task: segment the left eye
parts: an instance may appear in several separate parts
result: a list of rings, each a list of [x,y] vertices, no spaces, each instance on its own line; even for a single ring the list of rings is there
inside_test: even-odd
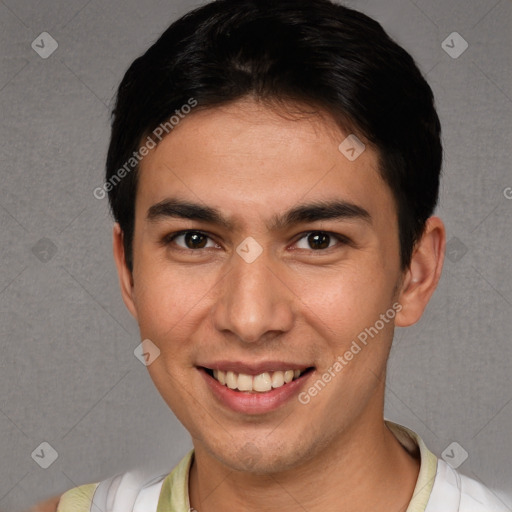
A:
[[[315,251],[332,247],[334,247],[329,243],[334,240],[343,243],[347,243],[347,239],[343,236],[321,231],[314,231],[307,233],[299,239],[297,243],[302,240],[306,239],[306,245],[309,245],[309,247],[298,247],[304,249],[311,249]]]

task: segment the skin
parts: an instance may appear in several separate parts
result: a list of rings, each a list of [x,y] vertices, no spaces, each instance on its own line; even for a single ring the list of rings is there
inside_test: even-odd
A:
[[[409,269],[400,269],[397,214],[392,194],[378,172],[376,151],[366,142],[366,150],[352,163],[337,148],[346,136],[327,114],[295,116],[249,98],[228,105],[190,113],[141,163],[136,203],[133,274],[126,267],[120,227],[115,224],[113,246],[124,302],[138,322],[142,339],[150,339],[160,350],[160,355],[147,369],[161,395],[192,436],[195,452],[189,484],[191,506],[200,512],[228,510],[296,512],[298,504],[310,512],[329,510],[376,511],[404,510],[411,499],[420,464],[404,450],[384,424],[383,413],[386,366],[395,326],[405,327],[418,322],[440,278],[445,244],[445,230],[440,218],[431,217],[415,249]],[[270,413],[254,415],[235,412],[216,401],[196,366],[219,360],[248,361],[282,360],[314,367],[308,386],[315,382],[346,351],[361,332],[372,325],[397,301],[403,309],[305,406],[294,398]],[[272,232],[266,225],[273,217],[301,203],[340,198],[367,210],[371,219],[334,219],[306,222]],[[171,196],[216,208],[237,225],[231,230],[203,221],[164,217],[148,220],[149,208]],[[248,264],[235,250],[246,237],[253,237],[264,250],[254,262]],[[161,242],[168,235],[184,229],[199,230],[209,236],[196,247],[182,236],[166,244]],[[307,234],[320,231],[328,234],[326,248],[315,249]],[[335,233],[350,239],[345,243],[335,238]]]
[[[47,500],[36,505],[26,512],[56,512],[60,498],[60,496],[55,496]]]

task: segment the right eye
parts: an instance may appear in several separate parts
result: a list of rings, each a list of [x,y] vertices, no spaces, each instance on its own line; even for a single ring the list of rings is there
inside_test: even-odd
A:
[[[164,245],[169,247],[174,250],[173,244],[177,245],[180,248],[177,250],[191,251],[195,251],[198,249],[209,248],[205,245],[208,239],[212,240],[207,234],[201,231],[193,230],[184,230],[166,235],[162,241]],[[184,246],[175,241],[181,239],[182,237]],[[220,247],[213,241],[212,239],[213,247]]]

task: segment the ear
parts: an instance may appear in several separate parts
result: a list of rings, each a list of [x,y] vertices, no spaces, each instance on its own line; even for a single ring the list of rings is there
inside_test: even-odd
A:
[[[134,318],[137,319],[137,311],[134,299],[134,286],[132,273],[127,266],[126,261],[123,241],[124,235],[119,224],[115,222],[113,230],[113,253],[118,275],[123,300],[126,306]]]
[[[402,309],[396,314],[395,325],[401,327],[407,327],[417,322],[421,317],[437,285],[441,275],[444,259],[446,239],[445,226],[439,217],[431,217],[427,220],[424,232],[420,240],[416,243],[413,253],[410,266],[404,275],[398,298],[398,302],[402,305]]]

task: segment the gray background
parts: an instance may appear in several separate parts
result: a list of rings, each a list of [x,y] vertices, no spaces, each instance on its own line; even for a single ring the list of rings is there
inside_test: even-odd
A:
[[[95,482],[156,458],[170,470],[191,446],[188,435],[158,395],[144,367],[132,354],[139,341],[137,325],[122,304],[111,254],[111,225],[106,200],[95,200],[92,190],[101,184],[109,132],[109,114],[115,89],[129,63],[149,46],[174,19],[199,3],[190,1],[0,0],[1,63],[0,68],[1,155],[0,221],[0,511],[17,511],[40,499],[80,484]],[[438,456],[455,440],[469,455],[459,469],[493,488],[512,489],[512,385],[510,333],[512,329],[512,202],[503,191],[512,186],[511,157],[512,80],[512,3],[508,0],[371,0],[346,3],[377,18],[395,39],[412,53],[434,89],[444,131],[445,161],[439,213],[446,222],[449,244],[443,279],[423,319],[414,327],[397,332],[389,370],[386,417],[415,429]],[[45,30],[58,42],[58,48],[47,60],[40,57],[30,45]],[[452,59],[441,44],[455,30],[470,44],[464,54]],[[45,441],[59,454],[48,470],[40,467],[30,455]],[[497,493],[512,509],[512,497]],[[464,453],[456,446],[456,457]]]

